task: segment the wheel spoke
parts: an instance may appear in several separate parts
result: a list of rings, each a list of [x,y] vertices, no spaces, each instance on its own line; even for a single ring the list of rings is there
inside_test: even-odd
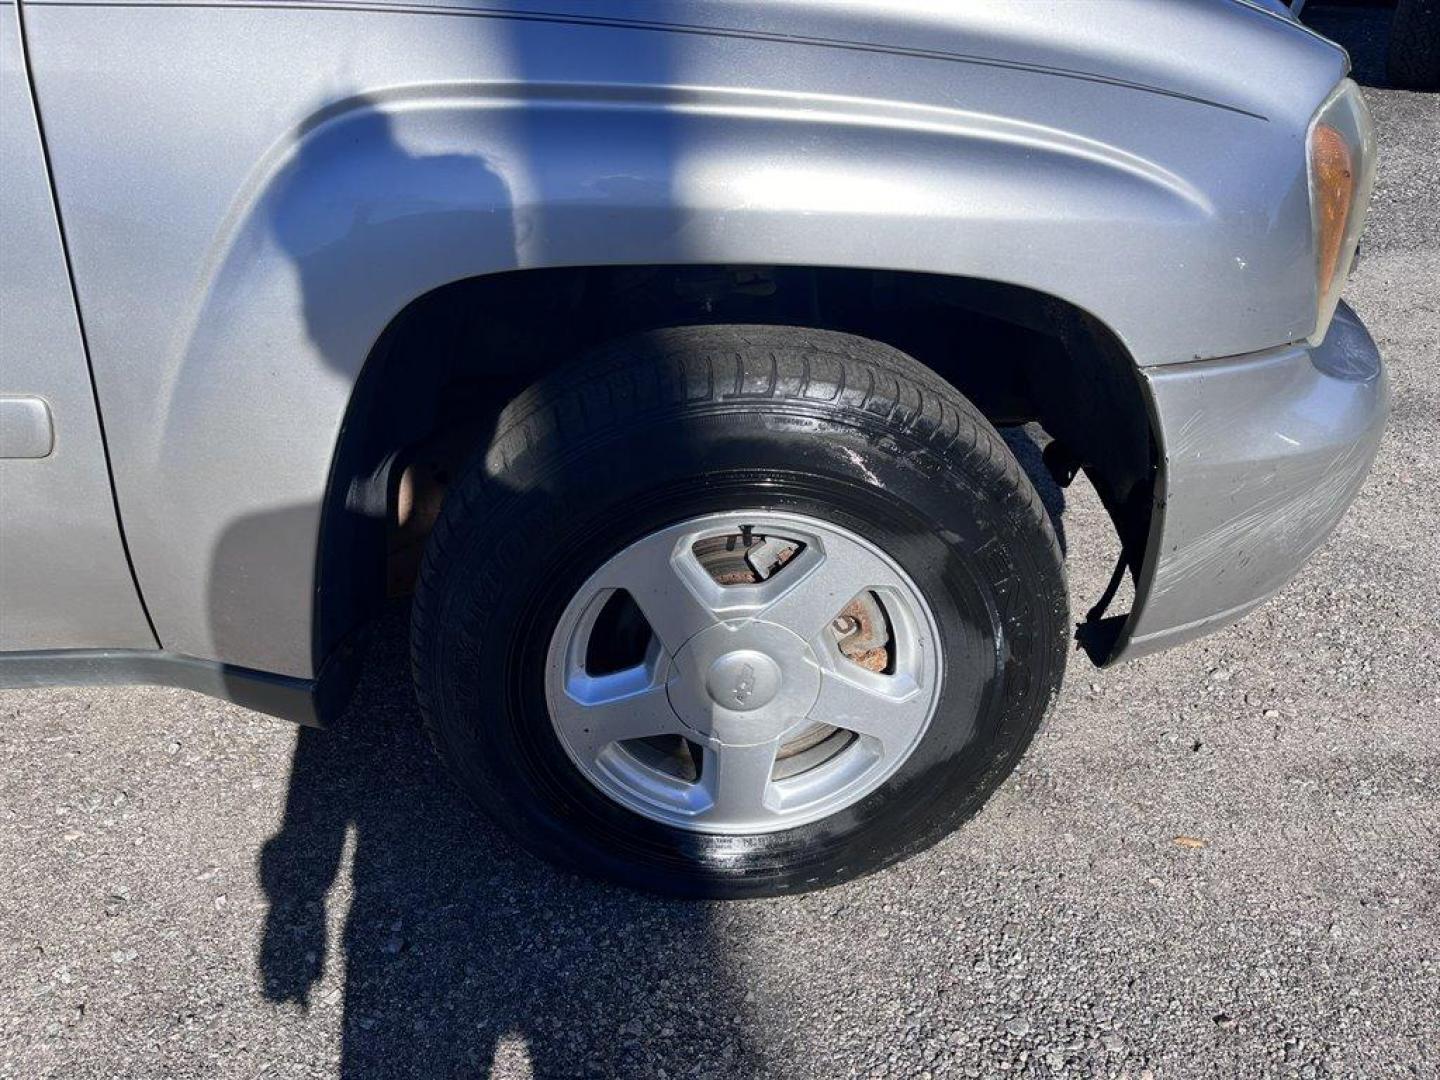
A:
[[[810,715],[816,720],[878,740],[884,755],[901,752],[910,745],[928,718],[929,697],[909,674],[879,675],[857,668],[852,672],[824,671],[819,695]]]
[[[886,561],[857,544],[832,542],[827,551],[807,550],[785,567],[769,585],[775,590],[759,613],[760,618],[783,626],[809,642],[826,628],[852,599],[865,590],[890,586],[897,582],[896,574]]]
[[[758,822],[773,816],[776,811],[771,779],[779,744],[777,740],[753,746],[705,748],[700,782],[712,801],[707,815],[733,822]]]
[[[606,746],[618,741],[681,732],[683,728],[668,702],[665,687],[647,682],[644,670],[638,668],[603,676],[572,675],[570,686],[551,703],[555,723],[564,729],[573,747],[593,760]]]
[[[623,589],[631,595],[667,654],[673,656],[688,639],[721,619],[714,607],[712,595],[718,588],[688,548],[677,550],[665,542],[636,543],[608,563],[598,584],[603,587]]]

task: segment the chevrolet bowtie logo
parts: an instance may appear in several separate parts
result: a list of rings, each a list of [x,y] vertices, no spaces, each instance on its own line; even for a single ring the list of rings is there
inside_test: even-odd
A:
[[[756,675],[754,667],[747,663],[742,666],[732,692],[733,697],[738,704],[743,705],[752,695],[755,689],[755,679]]]

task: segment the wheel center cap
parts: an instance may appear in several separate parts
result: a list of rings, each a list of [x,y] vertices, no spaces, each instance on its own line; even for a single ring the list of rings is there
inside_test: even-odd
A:
[[[669,702],[684,724],[708,743],[735,746],[753,745],[777,738],[806,719],[819,694],[821,675],[819,666],[807,642],[779,624],[741,619],[718,624],[698,633],[676,653],[667,682]]]
[[[780,666],[766,654],[752,649],[739,649],[722,655],[711,664],[706,681],[706,688],[712,701],[718,706],[737,712],[749,712],[763,707],[771,702],[780,690],[783,678]]]

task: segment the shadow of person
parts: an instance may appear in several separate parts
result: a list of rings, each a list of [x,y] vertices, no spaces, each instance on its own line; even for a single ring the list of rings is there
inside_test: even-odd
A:
[[[438,287],[486,267],[513,268],[516,240],[510,184],[485,153],[484,131],[474,137],[483,148],[457,153],[465,129],[418,109],[392,116],[377,100],[354,94],[318,112],[264,191],[220,270],[216,306],[204,319],[224,327],[223,307],[248,291],[265,295],[273,357],[255,379],[271,403],[267,421],[244,430],[244,453],[265,482],[237,487],[234,514],[211,549],[208,575],[210,655],[259,670],[293,670],[313,640],[311,622],[327,628],[316,668],[364,615],[354,594],[384,596],[384,536],[390,462],[397,447],[426,433],[440,402],[373,401],[384,361],[439,369],[449,356],[384,356],[382,324],[408,290]],[[232,412],[235,374],[221,368],[226,353],[201,350],[181,375],[189,419]],[[331,551],[342,551],[360,586],[353,591],[316,589],[314,560],[294,557],[297,551],[314,551],[322,526]],[[344,457],[343,480],[325,491],[326,476],[314,467]],[[257,642],[256,613],[278,613],[262,642]],[[286,273],[267,272],[263,285],[248,281],[255,267],[281,264]],[[296,618],[305,598],[314,596],[312,619]],[[479,446],[488,443],[488,431],[474,432]],[[340,435],[352,426],[362,433],[353,439]]]
[[[360,687],[336,730],[298,732],[282,825],[260,853],[258,871],[268,906],[256,957],[264,994],[276,1003],[342,1011],[340,1075],[369,1077],[470,1075],[510,1071],[511,1057],[525,1057],[535,1077],[751,1075],[764,1064],[751,1035],[736,942],[708,904],[663,901],[567,876],[518,851],[459,797],[428,751],[414,701],[405,645],[407,612],[394,611],[371,642]],[[317,360],[344,376],[355,376],[362,358],[350,316],[386,300],[380,274],[356,276],[354,267],[425,259],[452,248],[457,234],[501,264],[516,232],[507,181],[482,153],[420,152],[464,143],[437,136],[417,109],[399,121],[352,99],[350,108],[309,133],[266,198],[270,236],[295,267],[296,303]],[[308,595],[309,579],[278,580],[272,567],[297,564],[289,553],[311,547],[323,514],[327,544],[344,528],[371,529],[385,509],[384,494],[360,486],[337,486],[340,504],[303,501],[234,520],[212,555],[211,624],[219,655],[233,655],[255,633],[245,598],[262,589]],[[393,445],[379,439],[346,465],[348,475],[376,477]],[[383,550],[372,550],[373,560],[347,563],[347,572],[383,577]],[[1039,453],[1024,435],[1012,435],[1034,467]],[[1052,485],[1047,505],[1058,523],[1064,500]],[[660,124],[654,160],[670,161]],[[468,203],[443,197],[459,186],[472,194]],[[492,432],[468,429],[482,448]],[[405,363],[413,357],[385,353],[380,361]]]
[[[665,901],[564,875],[517,849],[462,799],[429,750],[415,703],[408,664],[408,612],[394,609],[371,637],[355,697],[333,730],[301,729],[297,736],[282,825],[257,858],[268,907],[256,956],[263,992],[270,1000],[308,1010],[342,1010],[342,1077],[439,1076],[527,1073],[511,1059],[527,1057],[535,1077],[747,1075],[758,1061],[744,1034],[745,1006],[728,947],[705,903]],[[355,98],[352,109],[310,131],[266,198],[270,235],[296,267],[296,296],[315,355],[333,370],[353,377],[358,360],[346,314],[382,300],[383,282],[356,278],[354,260],[426,259],[426,253],[453,249],[457,233],[502,262],[516,232],[506,182],[481,154],[417,153],[427,140],[399,137],[393,119]],[[305,502],[242,517],[230,524],[211,558],[211,627],[221,656],[252,629],[231,623],[238,599],[263,588],[304,589],[302,581],[275,582],[267,570],[319,529],[373,528],[385,499],[351,486],[339,506]],[[478,210],[460,211],[442,193],[464,186]],[[383,580],[383,550],[369,549],[375,557],[353,570]],[[391,448],[364,447],[376,460],[350,464],[361,477]],[[475,431],[477,446],[487,445],[490,431]]]
[[[327,954],[328,906],[343,905],[347,843],[354,851],[343,930],[343,1022],[340,1076],[375,1077],[525,1074],[524,1058],[535,1077],[751,1075],[760,1064],[745,1035],[743,991],[706,904],[664,900],[567,876],[520,852],[465,803],[426,747],[404,663],[405,612],[394,612],[377,634],[355,699],[334,731],[299,730],[283,822],[259,856],[260,877],[269,905],[257,961],[267,998],[322,1010],[316,987],[335,963]]]

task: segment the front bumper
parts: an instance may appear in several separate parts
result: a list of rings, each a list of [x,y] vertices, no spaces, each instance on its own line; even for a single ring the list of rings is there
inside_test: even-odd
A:
[[[1284,585],[1334,528],[1359,489],[1376,452],[1388,409],[1388,388],[1380,355],[1367,330],[1347,305],[1340,305],[1325,339],[1317,346],[1293,345],[1244,356],[1151,368],[1142,373],[1148,386],[1162,461],[1146,553],[1136,583],[1136,601],[1111,660],[1142,655],[1198,637],[1237,619]]]

